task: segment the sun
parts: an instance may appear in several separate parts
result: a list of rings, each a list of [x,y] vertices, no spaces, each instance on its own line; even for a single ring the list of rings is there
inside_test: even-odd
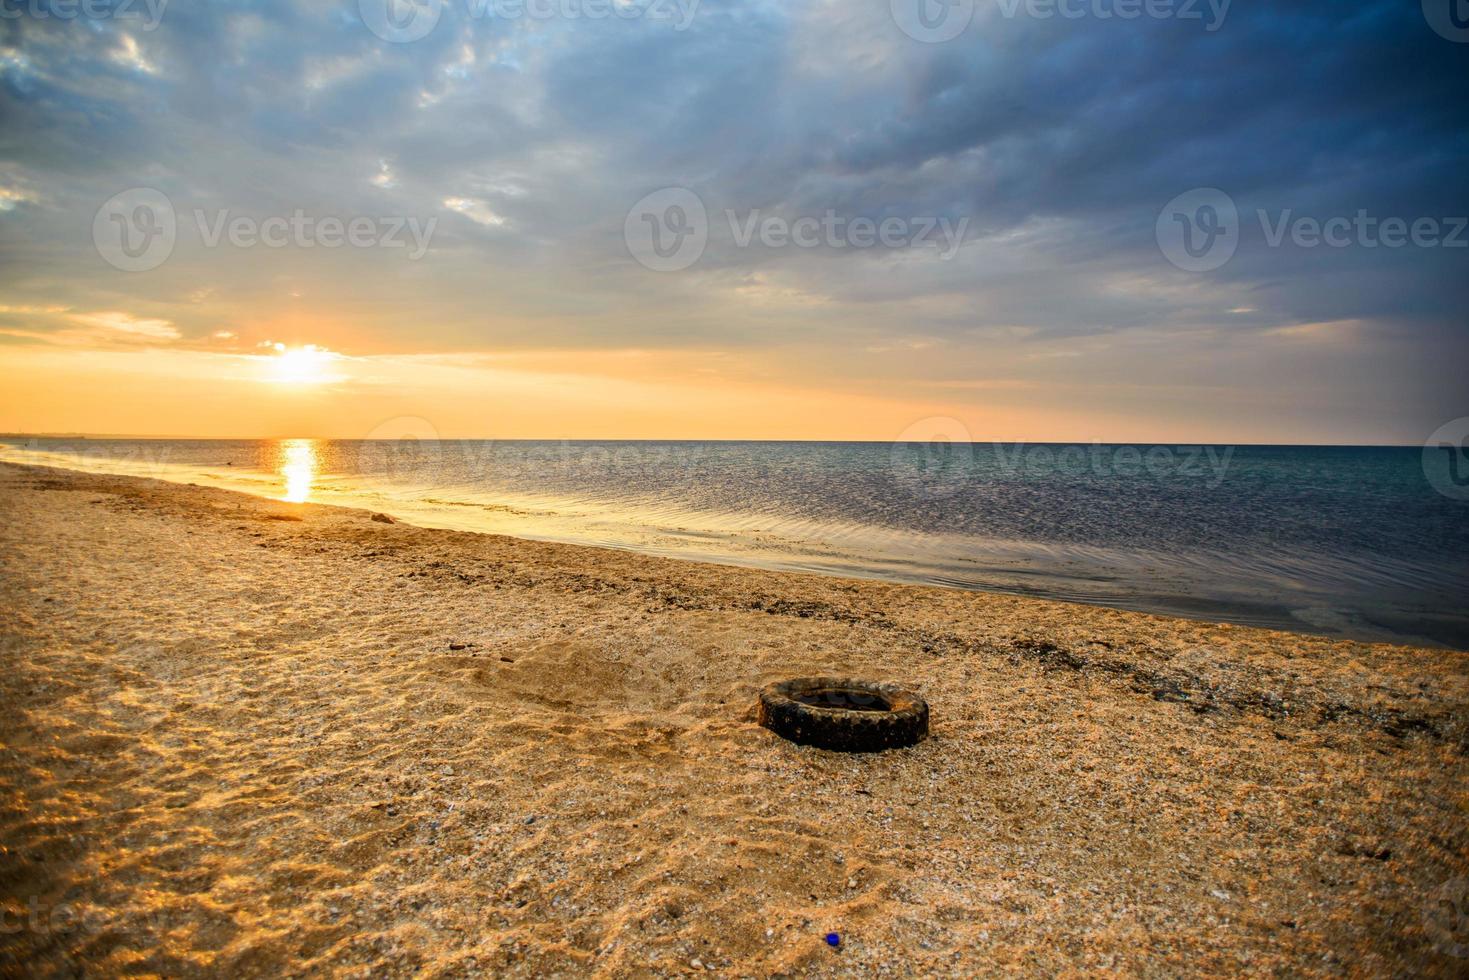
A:
[[[270,358],[270,376],[273,381],[288,384],[318,384],[332,379],[328,369],[330,363],[337,356],[332,352],[312,344],[296,348],[288,348],[282,344],[274,344],[276,354]]]

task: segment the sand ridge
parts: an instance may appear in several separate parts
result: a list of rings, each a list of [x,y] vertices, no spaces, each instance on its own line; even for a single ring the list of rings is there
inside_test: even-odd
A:
[[[1463,974],[1469,939],[1457,899],[1468,871],[1469,657],[1460,653],[1328,640],[1018,598],[725,567],[371,521],[370,514],[142,480],[0,465],[0,901],[0,968],[8,974],[310,975],[966,975],[1007,972],[1167,975],[1246,972]],[[843,757],[787,744],[753,723],[754,694],[764,682],[807,673],[903,680],[930,700],[934,737],[913,750]]]

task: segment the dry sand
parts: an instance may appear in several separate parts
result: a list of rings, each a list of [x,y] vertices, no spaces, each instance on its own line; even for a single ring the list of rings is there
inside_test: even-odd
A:
[[[968,975],[998,973],[1463,975],[1469,966],[1464,894],[1469,873],[1469,654],[1344,642],[1001,596],[742,569],[375,522],[367,512],[279,503],[211,489],[0,465],[0,856],[0,969],[9,974],[305,975]],[[913,749],[851,757],[790,745],[753,723],[754,692],[767,681],[818,672],[906,681],[931,702],[934,738]]]

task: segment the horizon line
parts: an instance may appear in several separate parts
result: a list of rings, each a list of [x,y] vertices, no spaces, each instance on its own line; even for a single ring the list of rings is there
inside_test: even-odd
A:
[[[563,442],[586,443],[714,443],[747,444],[769,443],[851,445],[927,445],[940,440],[880,439],[704,438],[695,437],[665,438],[621,437],[524,437],[456,436],[421,441],[450,442]],[[1228,442],[1131,440],[1116,441],[1096,440],[1081,442],[1073,440],[992,439],[953,441],[954,445],[977,446],[1003,444],[1018,444],[1044,446],[1187,446],[1273,448],[1418,449],[1428,448],[1427,443],[1332,443],[1232,441]],[[40,433],[0,432],[0,440],[31,439],[60,440],[64,439],[99,440],[261,442],[315,441],[330,442],[396,442],[402,440],[323,436],[202,436],[99,433]]]

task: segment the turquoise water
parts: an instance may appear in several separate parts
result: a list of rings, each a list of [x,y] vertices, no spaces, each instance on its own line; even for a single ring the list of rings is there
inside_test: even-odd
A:
[[[40,440],[0,442],[0,458],[222,486],[277,498],[370,507],[424,525],[611,546],[680,557],[1007,592],[1206,619],[1359,638],[1469,647],[1469,503],[1438,491],[1427,477],[1421,448],[1390,448],[723,442]]]

